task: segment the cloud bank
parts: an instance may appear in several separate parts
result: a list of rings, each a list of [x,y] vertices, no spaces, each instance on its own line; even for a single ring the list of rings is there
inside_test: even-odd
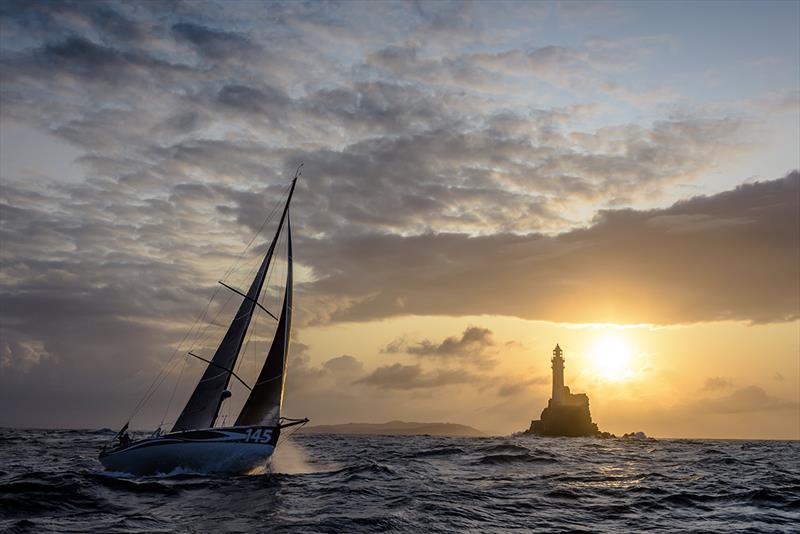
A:
[[[796,320],[800,311],[799,251],[800,243],[800,174],[794,172],[781,179],[744,185],[728,192],[689,199],[660,210],[601,210],[590,226],[553,236],[504,234],[485,236],[445,233],[410,236],[375,234],[341,238],[335,245],[316,241],[307,257],[311,266],[319,265],[320,279],[308,285],[306,290],[327,300],[348,303],[323,320],[366,320],[405,314],[442,315],[491,314],[517,316],[522,318],[581,323],[644,323],[669,324],[721,320],[741,320],[755,323]],[[323,276],[323,263],[331,274]]]

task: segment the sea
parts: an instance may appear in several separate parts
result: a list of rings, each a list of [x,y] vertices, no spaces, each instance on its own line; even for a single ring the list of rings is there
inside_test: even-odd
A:
[[[150,477],[136,477],[103,471],[96,458],[99,448],[114,434],[107,430],[32,430],[0,429],[0,531],[17,533],[264,532],[625,532],[800,532],[800,442],[733,440],[636,440],[624,439],[505,437],[470,438],[296,434],[280,445],[272,463],[259,474],[232,476],[179,473]]]

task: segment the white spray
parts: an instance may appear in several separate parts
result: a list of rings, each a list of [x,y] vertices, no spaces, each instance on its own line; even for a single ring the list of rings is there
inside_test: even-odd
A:
[[[309,461],[311,460],[305,448],[288,438],[278,446],[272,457],[272,472],[284,474],[303,474],[329,471],[332,467]]]

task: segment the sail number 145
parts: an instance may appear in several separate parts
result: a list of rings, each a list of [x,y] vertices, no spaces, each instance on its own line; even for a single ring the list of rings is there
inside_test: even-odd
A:
[[[247,442],[264,443],[268,443],[271,437],[271,431],[267,429],[260,429],[262,428],[252,429],[252,428],[247,430],[245,441]]]

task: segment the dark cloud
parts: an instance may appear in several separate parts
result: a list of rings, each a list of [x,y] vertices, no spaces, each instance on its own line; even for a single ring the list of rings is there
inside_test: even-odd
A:
[[[404,314],[496,314],[567,322],[674,323],[721,320],[742,320],[754,322],[788,321],[798,318],[798,266],[800,175],[794,172],[782,179],[744,185],[728,192],[685,200],[665,209],[645,211],[623,210],[601,212],[590,227],[553,236],[501,234],[477,237],[460,234],[426,234],[417,236],[367,235],[340,238],[335,245],[315,240],[304,243],[307,261],[321,277],[305,288],[308,294],[330,299],[341,298],[342,305],[323,320],[364,320]]]
[[[406,338],[395,339],[384,347],[382,351],[388,353],[403,353],[425,357],[432,357],[446,359],[465,359],[481,361],[485,359],[487,350],[495,346],[491,329],[475,326],[470,326],[459,336],[449,336],[439,343],[428,340],[413,343],[409,343]]]
[[[217,96],[218,102],[224,105],[245,113],[258,113],[262,114],[271,110],[276,111],[285,109],[291,105],[291,100],[287,94],[277,89],[270,87],[256,88],[239,85],[227,85],[222,88]],[[285,110],[280,113],[285,115]]]
[[[351,379],[360,375],[363,374],[363,365],[359,360],[352,356],[348,355],[343,355],[338,357],[330,359],[323,363],[323,367],[338,376],[343,376]]]
[[[357,384],[364,384],[382,388],[404,390],[437,388],[444,386],[473,382],[478,378],[462,369],[442,369],[435,371],[427,372],[419,365],[407,365],[396,363],[391,365],[379,367],[371,373],[355,382]]]
[[[33,37],[49,39],[69,33],[85,31],[90,28],[102,38],[129,43],[147,40],[147,26],[140,21],[133,19],[119,9],[123,5],[102,1],[85,0],[75,1],[52,1],[30,2],[22,0],[10,0],[0,5],[0,18],[4,32],[9,32],[16,37]]]
[[[710,377],[706,379],[706,381],[701,389],[705,391],[714,391],[721,390],[733,387],[733,385],[731,381],[723,377]]]
[[[31,79],[44,79],[59,85],[51,89],[78,89],[67,85],[77,83],[89,85],[100,85],[103,89],[118,88],[133,82],[144,83],[148,80],[160,79],[163,84],[178,75],[189,72],[188,68],[158,59],[153,56],[135,51],[123,50],[95,42],[83,36],[70,36],[61,41],[44,45],[42,48],[7,56],[1,65],[6,83],[18,81],[27,82]]]
[[[187,22],[180,22],[172,25],[172,31],[178,39],[191,44],[204,57],[215,60],[236,59],[243,60],[248,56],[258,51],[258,47],[245,37],[234,32],[221,30]]]

